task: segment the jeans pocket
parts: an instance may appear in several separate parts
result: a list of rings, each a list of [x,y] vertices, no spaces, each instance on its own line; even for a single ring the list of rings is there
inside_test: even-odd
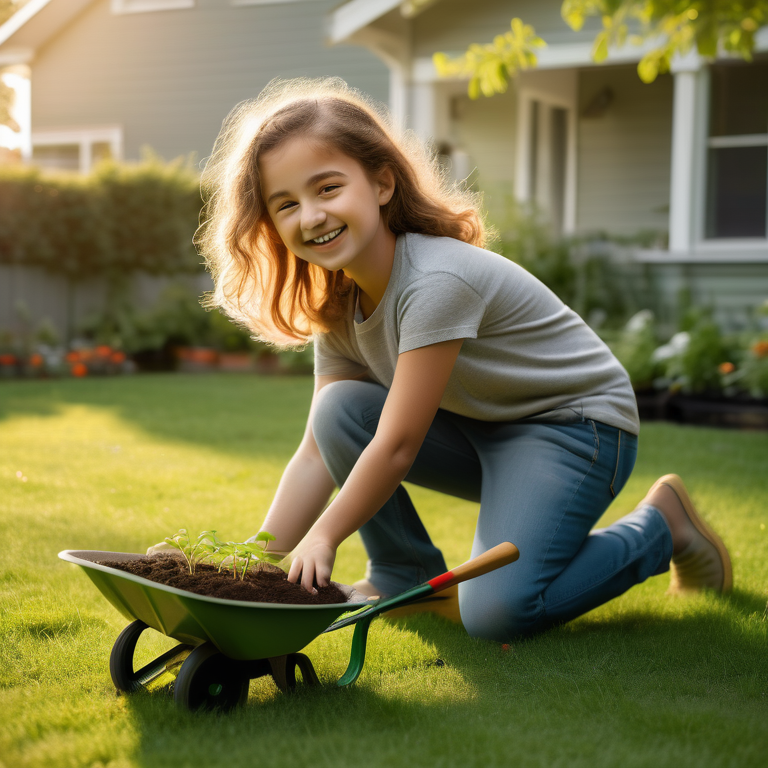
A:
[[[615,458],[615,464],[612,479],[610,485],[611,496],[616,497],[623,488],[633,469],[637,454],[637,437],[620,429],[616,429],[617,434]]]

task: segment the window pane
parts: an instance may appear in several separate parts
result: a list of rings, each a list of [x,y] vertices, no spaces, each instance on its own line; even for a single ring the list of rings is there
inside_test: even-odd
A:
[[[766,215],[768,180],[768,146],[757,147],[711,148],[709,154],[707,203],[707,238],[766,237]]]
[[[712,66],[711,71],[711,107],[710,136],[726,136],[768,133],[768,61],[750,64],[734,63]]]
[[[92,163],[95,164],[102,160],[112,158],[112,153],[110,144],[106,142],[95,142],[92,146]]]
[[[79,145],[40,145],[33,147],[32,158],[32,162],[40,167],[53,170],[79,170],[80,164],[80,152]]]

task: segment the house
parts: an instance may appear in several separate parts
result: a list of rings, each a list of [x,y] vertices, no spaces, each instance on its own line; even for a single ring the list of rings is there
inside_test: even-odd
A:
[[[272,78],[338,76],[382,101],[388,100],[388,70],[378,57],[357,45],[328,45],[324,32],[327,16],[339,0],[30,0],[0,28],[0,68],[11,67],[18,89],[16,117],[22,128],[24,159],[48,168],[86,171],[99,159],[106,156],[127,160],[139,159],[143,146],[168,159],[192,154],[199,163],[209,154],[224,118],[239,101],[255,97]],[[65,279],[27,268],[0,265],[0,330],[18,327],[17,305],[23,301],[33,318],[47,317],[62,331],[104,304],[104,292],[98,284],[78,286],[74,302],[68,300]],[[135,295],[140,304],[152,304],[162,288],[162,280],[136,279]],[[66,307],[75,305],[74,319]]]
[[[574,33],[561,18],[559,0],[349,0],[331,12],[328,35],[333,44],[356,43],[376,53],[389,69],[392,114],[451,155],[458,178],[474,170],[473,181],[482,189],[491,212],[502,217],[504,204],[511,196],[546,210],[556,230],[566,234],[586,234],[599,231],[630,239],[642,231],[656,233],[654,248],[631,248],[631,257],[650,266],[671,303],[683,288],[698,302],[714,306],[723,323],[739,326],[747,311],[768,299],[768,28],[760,29],[753,63],[722,59],[711,63],[694,54],[674,62],[673,71],[647,86],[640,81],[635,67],[645,51],[628,45],[597,66],[590,57],[596,25]],[[486,43],[507,29],[513,16],[531,24],[548,45],[538,53],[538,67],[521,72],[505,94],[473,101],[467,95],[466,82],[440,80],[431,61],[433,52],[462,53],[470,43]]]
[[[21,93],[24,111],[17,119],[25,129],[24,157],[44,166],[86,170],[103,155],[136,160],[145,145],[166,159],[194,153],[199,161],[209,154],[223,119],[238,102],[255,96],[274,77],[337,75],[379,99],[388,99],[387,69],[372,53],[353,45],[328,46],[324,34],[325,19],[337,0],[29,0],[0,30],[0,67],[26,68],[28,93]]]
[[[30,0],[0,31],[0,65],[25,66],[30,76],[26,112],[18,118],[26,130],[26,157],[44,165],[85,169],[104,153],[132,160],[146,144],[166,158],[193,152],[200,158],[207,156],[223,117],[237,101],[255,95],[272,76],[337,75],[390,105],[394,118],[432,142],[451,159],[453,173],[482,189],[493,219],[502,220],[511,198],[534,204],[548,215],[555,231],[569,236],[600,232],[638,244],[621,249],[622,256],[647,266],[671,308],[682,289],[696,302],[713,306],[723,324],[737,328],[768,295],[768,27],[759,31],[754,62],[704,60],[693,54],[675,62],[672,72],[645,86],[637,76],[636,65],[645,51],[628,45],[597,66],[590,57],[597,22],[576,33],[560,18],[560,0],[220,0]],[[538,55],[538,67],[520,73],[505,94],[473,101],[466,94],[466,82],[439,79],[432,62],[433,52],[461,53],[471,43],[488,41],[508,27],[512,16],[521,18],[549,43]],[[5,303],[0,279],[0,328]]]

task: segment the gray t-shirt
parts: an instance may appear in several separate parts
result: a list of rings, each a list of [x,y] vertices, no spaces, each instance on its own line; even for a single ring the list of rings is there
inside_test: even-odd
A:
[[[454,239],[410,234],[398,236],[392,272],[383,299],[370,317],[365,321],[352,301],[346,319],[333,331],[315,336],[315,375],[366,376],[390,389],[399,354],[431,344],[460,338],[465,339],[439,407],[458,414],[483,421],[572,421],[576,416],[596,420],[638,435],[639,423],[635,398],[627,373],[606,346],[581,318],[527,271],[501,256]]]

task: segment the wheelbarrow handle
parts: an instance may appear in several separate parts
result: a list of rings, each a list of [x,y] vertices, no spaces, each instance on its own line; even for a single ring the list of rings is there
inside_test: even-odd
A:
[[[337,683],[338,686],[345,686],[355,682],[362,670],[364,663],[368,630],[371,622],[377,615],[393,608],[402,606],[462,582],[482,575],[513,562],[519,558],[519,551],[513,543],[503,542],[475,558],[401,594],[381,600],[370,607],[350,616],[340,619],[324,631],[330,632],[352,624],[356,624],[353,640],[349,664],[344,674]]]
[[[509,542],[503,542],[469,561],[428,581],[434,592],[438,592],[462,582],[482,575],[516,561],[519,557],[519,550],[515,545]]]

